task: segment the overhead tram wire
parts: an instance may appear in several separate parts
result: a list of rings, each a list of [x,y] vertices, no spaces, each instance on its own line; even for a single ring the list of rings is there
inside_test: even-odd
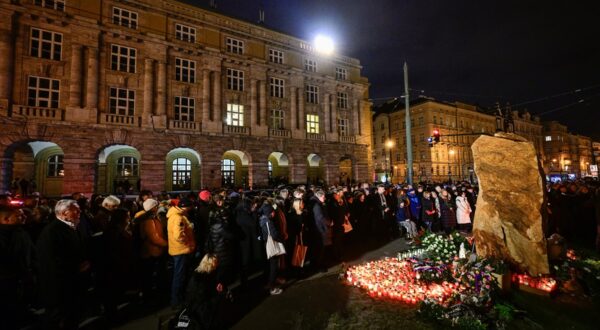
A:
[[[580,99],[578,101],[559,107],[549,110],[536,114],[536,115],[540,116],[555,112],[581,104],[582,104],[595,98],[600,97],[600,92],[599,94],[595,94],[586,98]]]

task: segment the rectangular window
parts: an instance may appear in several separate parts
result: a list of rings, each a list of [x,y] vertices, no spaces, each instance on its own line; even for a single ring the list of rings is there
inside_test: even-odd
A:
[[[318,134],[319,132],[319,116],[317,115],[311,114],[307,114],[306,117],[306,127],[307,133],[314,133]]]
[[[316,72],[317,70],[317,65],[316,61],[309,59],[305,59],[304,62],[304,69],[309,72]]]
[[[189,83],[195,83],[196,62],[194,61],[180,58],[176,58],[175,68],[176,70],[176,80]]]
[[[226,124],[232,126],[244,126],[244,114],[243,105],[237,104],[232,104],[228,103],[227,106],[226,120]]]
[[[192,27],[186,25],[180,24],[176,24],[176,39],[192,43],[195,43],[196,39],[196,29]]]
[[[54,32],[33,28],[31,29],[30,50],[30,56],[54,60],[61,60],[62,42],[63,37],[61,33]]]
[[[433,116],[433,124],[437,124],[437,117],[435,116]]]
[[[337,80],[347,80],[347,70],[344,68],[336,67],[335,70],[335,75]]]
[[[319,88],[318,86],[310,85],[306,85],[305,91],[306,93],[306,102],[309,103],[314,104],[318,104],[319,102]]]
[[[284,111],[280,109],[274,109],[272,110],[271,111],[271,128],[274,129],[284,129]]]
[[[132,73],[135,73],[136,69],[136,49],[134,48],[127,47],[113,44],[111,48],[111,69],[113,70]]]
[[[349,134],[349,128],[348,123],[349,123],[348,119],[342,118],[340,119],[338,119],[338,134],[341,136],[348,136]]]
[[[340,109],[348,109],[348,94],[346,93],[338,92],[337,95],[337,107]]]
[[[269,49],[269,61],[272,63],[283,64],[284,60],[284,55],[283,51],[273,49]]]
[[[424,124],[424,116],[423,118],[422,116],[418,118],[418,122],[419,126],[423,126]]]
[[[226,48],[227,52],[233,53],[236,54],[243,54],[244,52],[244,42],[240,40],[228,37],[226,39]]]
[[[138,13],[117,7],[113,7],[112,20],[114,24],[134,29],[137,29],[138,19]]]
[[[231,69],[228,68],[226,72],[227,72],[227,88],[230,90],[239,91],[243,91],[244,89],[244,72],[239,70]]]
[[[284,81],[283,79],[275,78],[270,78],[270,93],[271,97],[283,98],[284,96]]]
[[[180,96],[176,96],[175,99],[174,109],[175,111],[175,120],[183,121],[187,121],[194,122],[195,106],[195,99],[187,97]]]
[[[545,141],[552,141],[552,137],[550,136],[545,136]]]
[[[60,81],[56,79],[52,79],[40,77],[30,76],[28,80],[28,106],[38,107],[55,108],[59,108],[59,99]]]
[[[113,114],[125,116],[133,116],[135,107],[135,92],[134,90],[112,87],[110,88],[109,103],[109,113]]]
[[[46,8],[62,11],[65,11],[65,0],[36,0],[34,1],[35,5],[40,6]]]

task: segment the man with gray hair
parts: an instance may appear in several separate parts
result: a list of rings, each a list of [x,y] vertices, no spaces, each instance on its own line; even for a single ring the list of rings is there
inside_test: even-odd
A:
[[[88,271],[90,266],[83,253],[84,249],[77,231],[77,226],[79,222],[80,210],[76,201],[64,199],[56,203],[55,212],[57,220],[53,221],[46,226],[40,235],[37,245],[37,250],[39,266],[39,284],[42,301],[46,309],[45,324],[50,328],[77,328],[81,312],[82,290],[82,274]]]

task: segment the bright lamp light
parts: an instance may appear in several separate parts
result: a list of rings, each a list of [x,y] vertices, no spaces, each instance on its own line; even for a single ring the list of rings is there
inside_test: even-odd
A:
[[[321,53],[328,54],[329,54],[333,53],[334,49],[334,47],[333,40],[329,37],[321,35],[317,35],[315,38],[314,43],[315,50]]]

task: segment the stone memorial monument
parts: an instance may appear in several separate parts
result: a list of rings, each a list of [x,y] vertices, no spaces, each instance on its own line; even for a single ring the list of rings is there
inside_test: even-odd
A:
[[[477,253],[480,257],[492,257],[504,260],[531,275],[545,274],[549,273],[546,238],[544,237],[542,214],[544,206],[544,188],[535,149],[532,143],[517,135],[508,133],[498,133],[494,136],[481,136],[472,145],[474,164],[479,183],[479,193],[473,231]]]

